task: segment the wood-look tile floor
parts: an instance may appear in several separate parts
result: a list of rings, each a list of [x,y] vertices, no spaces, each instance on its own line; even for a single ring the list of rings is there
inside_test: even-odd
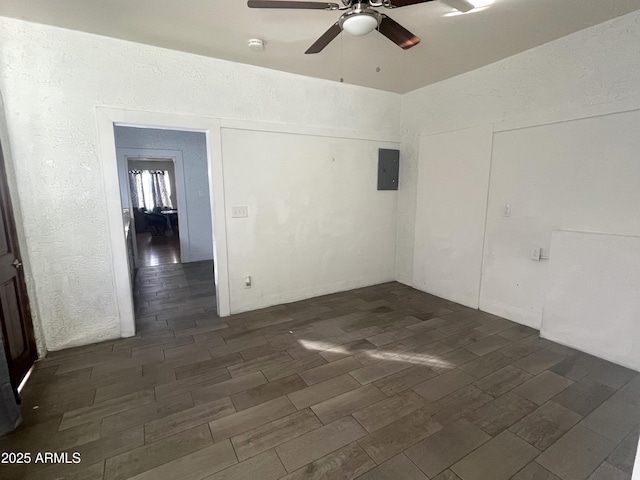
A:
[[[79,452],[81,463],[0,466],[0,478],[114,480],[126,479],[235,480],[319,479],[328,480],[607,480],[630,479],[640,425],[640,377],[638,373],[539,338],[535,330],[392,283],[317,298],[220,319],[215,314],[211,262],[141,269],[137,283],[138,336],[54,353],[39,363],[24,392],[24,422],[17,431],[0,439],[0,451]]]
[[[179,236],[169,229],[164,236],[154,236],[147,232],[141,232],[136,235],[136,239],[139,265],[146,267],[180,263],[181,259],[180,244]]]

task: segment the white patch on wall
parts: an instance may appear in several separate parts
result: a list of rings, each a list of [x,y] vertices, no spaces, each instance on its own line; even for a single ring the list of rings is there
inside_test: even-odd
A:
[[[555,231],[552,236],[551,245],[552,256],[549,267],[541,334],[546,338],[640,371],[640,270],[640,237],[596,234],[581,232]]]

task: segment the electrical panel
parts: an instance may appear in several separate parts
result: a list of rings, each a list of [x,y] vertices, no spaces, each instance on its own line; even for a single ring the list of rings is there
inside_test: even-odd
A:
[[[399,164],[399,150],[387,149],[379,149],[378,176],[378,181],[377,190],[398,190]]]

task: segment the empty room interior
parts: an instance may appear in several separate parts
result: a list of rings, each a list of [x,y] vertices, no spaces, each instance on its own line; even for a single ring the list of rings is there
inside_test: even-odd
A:
[[[640,0],[342,0],[91,1],[4,0],[0,6],[0,479],[95,480],[640,480]]]

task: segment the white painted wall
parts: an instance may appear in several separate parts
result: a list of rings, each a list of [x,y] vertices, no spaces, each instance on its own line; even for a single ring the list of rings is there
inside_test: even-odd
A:
[[[48,349],[53,350],[119,337],[120,327],[113,276],[114,266],[107,218],[99,213],[106,211],[106,198],[98,154],[96,106],[102,105],[135,110],[259,121],[287,125],[304,126],[311,130],[335,129],[351,130],[384,136],[399,136],[400,104],[398,95],[264,69],[0,17],[0,89],[3,93],[17,187],[16,202],[20,204],[33,278],[29,292],[41,320]],[[271,253],[280,254],[286,263],[286,250]]]
[[[417,258],[434,256],[433,249],[413,242],[421,235],[416,229],[418,191],[428,189],[427,179],[433,184],[446,184],[453,191],[464,192],[481,184],[489,196],[488,225],[480,307],[491,312],[539,328],[542,307],[545,263],[528,260],[528,248],[548,245],[551,229],[577,228],[610,233],[637,233],[638,207],[637,193],[632,193],[632,183],[640,178],[628,155],[638,147],[625,136],[638,137],[637,113],[621,113],[612,125],[606,115],[640,108],[640,58],[636,52],[640,40],[640,11],[574,34],[486,67],[410,93],[403,96],[403,161],[400,181],[397,250],[397,279],[408,284],[414,284],[414,263]],[[510,146],[492,167],[490,183],[481,178],[473,181],[465,175],[453,176],[446,172],[421,170],[422,162],[436,162],[420,147],[420,138],[446,131],[465,143],[464,128],[486,127],[487,138],[496,130],[496,147],[502,152],[504,142],[513,136]],[[526,144],[519,143],[518,133],[507,130],[541,125],[555,136],[540,146],[532,136]],[[463,227],[474,214],[470,206],[466,209],[450,209],[449,225]],[[486,164],[486,155],[482,149],[467,159],[479,169]],[[501,217],[500,206],[510,200],[514,211],[509,219]],[[451,248],[447,255],[464,254],[466,246],[461,243]],[[574,123],[558,123],[592,116],[601,117]],[[468,225],[469,236],[478,236],[477,227]],[[466,284],[465,271],[457,278],[461,286]],[[570,140],[560,140],[565,133],[574,132]]]
[[[555,231],[552,236],[551,245],[552,256],[550,262],[544,305],[544,310],[541,333],[544,337],[633,369],[640,370],[640,273],[640,236],[628,236],[566,231]]]
[[[227,213],[235,205],[249,207],[248,218],[227,218],[231,303],[231,312],[238,312],[393,280],[395,273],[395,220],[397,191],[377,191],[377,170],[378,148],[397,148],[397,144],[378,141],[232,129],[222,129],[222,136]],[[249,289],[243,288],[246,274],[252,276],[253,286]]]
[[[543,256],[556,255],[550,248],[552,231],[560,229],[619,234],[640,235],[640,110],[496,133],[494,139],[480,308],[536,328],[540,328],[545,291],[550,280],[547,261],[533,262],[528,256],[533,247],[542,247]],[[511,217],[503,217],[501,212],[504,204],[511,204]],[[612,253],[604,251],[592,254],[608,257]],[[606,295],[600,299],[606,303]]]
[[[114,129],[117,149],[125,149],[128,153],[132,149],[176,152],[181,152],[183,184],[187,222],[182,222],[189,230],[185,232],[189,240],[188,249],[183,249],[188,255],[182,261],[191,262],[213,259],[213,245],[209,186],[208,181],[207,150],[205,133],[181,131],[126,127],[118,126]],[[127,171],[124,165],[124,155],[119,155],[119,172]]]
[[[455,132],[424,136],[420,143],[419,170],[415,230],[415,249],[412,284],[417,288],[473,308],[478,308],[480,278],[483,252],[484,228],[492,146],[491,127],[484,126]]]

